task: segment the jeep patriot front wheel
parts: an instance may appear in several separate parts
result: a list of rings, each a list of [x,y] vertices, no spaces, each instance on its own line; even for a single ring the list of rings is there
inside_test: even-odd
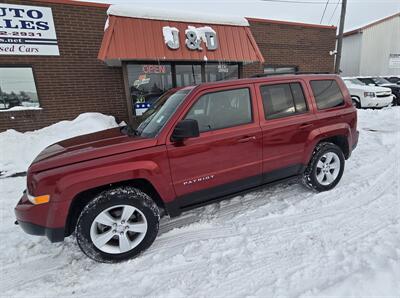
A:
[[[158,232],[158,226],[160,217],[158,208],[148,195],[135,188],[126,187],[104,191],[94,198],[83,210],[78,220],[76,231],[78,245],[85,254],[96,261],[105,262],[114,262],[123,261],[133,257],[149,247],[154,240]]]

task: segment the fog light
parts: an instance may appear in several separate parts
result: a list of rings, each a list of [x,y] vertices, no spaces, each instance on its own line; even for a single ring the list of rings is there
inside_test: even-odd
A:
[[[44,195],[35,197],[30,195],[28,195],[28,199],[32,204],[37,205],[41,204],[48,203],[50,199],[50,195]]]

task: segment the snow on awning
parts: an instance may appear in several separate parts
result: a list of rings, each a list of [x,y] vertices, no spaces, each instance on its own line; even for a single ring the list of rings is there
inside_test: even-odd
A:
[[[111,5],[108,11],[108,18],[102,43],[98,58],[111,65],[120,65],[122,61],[137,61],[144,60],[167,61],[213,61],[236,62],[265,62],[251,32],[246,18],[207,15],[173,11],[173,15],[163,10],[133,8],[129,6]]]

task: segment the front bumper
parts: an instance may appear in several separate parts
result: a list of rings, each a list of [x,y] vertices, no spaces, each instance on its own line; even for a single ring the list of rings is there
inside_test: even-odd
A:
[[[391,104],[393,101],[394,96],[392,95],[384,97],[372,97],[374,98],[365,97],[363,103],[363,107],[372,107],[370,108],[377,107],[385,107]]]
[[[37,205],[32,204],[28,199],[26,190],[14,210],[16,217],[16,223],[27,233],[33,235],[46,236],[52,242],[56,242],[63,241],[64,237],[64,226],[65,220],[61,217],[56,215],[60,214],[56,211],[59,210],[61,204],[53,203],[49,203]]]
[[[52,242],[60,242],[64,240],[64,229],[62,228],[48,228],[41,226],[28,222],[18,221],[17,219],[16,224],[17,224],[22,228],[24,232],[31,235],[42,236],[47,236],[48,239]]]

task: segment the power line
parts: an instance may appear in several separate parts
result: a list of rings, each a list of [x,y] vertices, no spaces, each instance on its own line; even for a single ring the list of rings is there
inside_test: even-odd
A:
[[[327,0],[323,13],[321,18],[320,23],[321,24],[325,14],[327,7],[329,3],[329,0]]]
[[[334,16],[338,6],[341,2],[337,2],[337,3],[333,12],[328,22],[329,25]]]

